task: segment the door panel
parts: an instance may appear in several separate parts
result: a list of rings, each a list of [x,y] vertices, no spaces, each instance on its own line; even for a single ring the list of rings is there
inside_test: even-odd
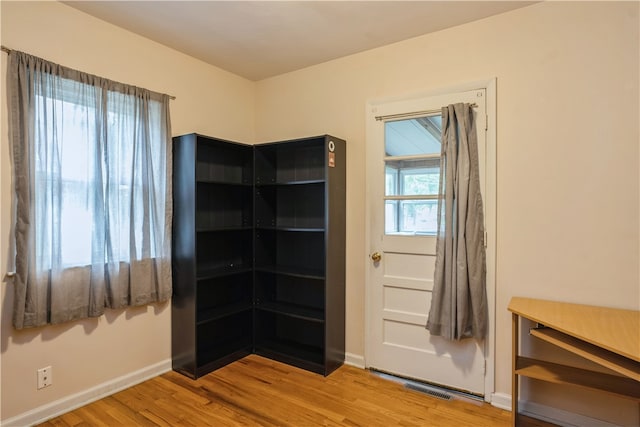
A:
[[[388,311],[416,313],[419,314],[423,312],[425,307],[428,303],[428,301],[425,289],[412,289],[395,287],[387,283],[384,287],[384,309]],[[418,282],[415,284],[421,284],[426,282]]]
[[[471,339],[452,342],[429,334],[425,327],[430,306],[435,262],[439,159],[440,130],[439,110],[442,106],[457,102],[476,103],[475,112],[480,158],[484,160],[485,112],[484,89],[469,92],[379,105],[372,114],[381,116],[423,111],[415,116],[374,121],[370,118],[368,132],[368,198],[370,209],[370,253],[379,252],[381,256],[379,262],[370,262],[367,305],[368,326],[366,363],[368,367],[403,376],[462,390],[479,395],[484,394],[484,343]]]
[[[435,258],[434,256],[428,255],[405,253],[385,252],[383,253],[385,277],[390,278],[422,278],[433,277]]]

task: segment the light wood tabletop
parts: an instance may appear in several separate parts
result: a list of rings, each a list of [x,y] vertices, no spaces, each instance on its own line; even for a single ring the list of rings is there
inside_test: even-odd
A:
[[[509,305],[509,310],[519,315],[571,336],[634,360],[640,362],[640,311],[585,305],[517,297],[513,297]]]

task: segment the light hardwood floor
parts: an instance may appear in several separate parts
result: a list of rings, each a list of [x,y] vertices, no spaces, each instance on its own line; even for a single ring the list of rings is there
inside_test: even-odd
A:
[[[454,426],[459,427],[510,426],[510,412],[504,411],[485,403],[457,399],[446,401],[418,392],[406,389],[402,385],[379,377],[365,370],[344,365],[329,376],[325,377],[257,356],[251,355],[207,375],[195,381],[174,372],[167,373],[48,421],[41,426],[226,426]],[[519,426],[550,426],[535,420],[523,419]]]

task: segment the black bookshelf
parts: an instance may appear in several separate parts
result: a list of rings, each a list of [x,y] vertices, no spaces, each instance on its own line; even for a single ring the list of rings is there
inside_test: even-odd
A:
[[[174,138],[174,233],[173,368],[195,378],[252,352],[322,374],[326,376],[344,362],[346,151],[345,141],[327,135],[310,138],[251,146],[192,134]]]

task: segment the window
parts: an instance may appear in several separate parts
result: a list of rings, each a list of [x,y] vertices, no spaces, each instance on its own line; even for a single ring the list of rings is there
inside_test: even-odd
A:
[[[74,99],[73,88],[77,83],[66,79],[60,79],[61,91],[47,94],[42,91],[35,98],[38,133],[35,140],[36,160],[36,223],[41,225],[38,229],[38,265],[43,269],[62,267],[86,266],[96,261],[92,259],[96,239],[105,241],[111,249],[107,262],[137,260],[158,255],[158,245],[151,244],[147,253],[143,253],[143,215],[131,215],[142,203],[149,182],[136,176],[135,162],[141,167],[144,154],[136,153],[136,147],[126,135],[135,134],[136,118],[136,106],[126,100],[127,95],[115,92],[90,91],[97,97],[106,96],[108,108],[104,122],[100,124],[99,110],[94,99],[82,97]],[[94,227],[94,219],[104,215],[108,223],[105,239],[97,235],[102,227]],[[149,104],[150,116],[160,116],[160,102]],[[162,150],[148,152],[152,163],[159,164]],[[101,126],[106,137],[105,143],[95,136]],[[149,232],[150,241],[156,240],[156,227],[150,227]],[[59,247],[59,254],[53,257],[50,248]],[[135,223],[128,222],[131,217]]]
[[[15,235],[16,261],[14,326],[18,329],[102,315],[106,307],[117,308],[167,300],[171,295],[171,138],[168,96],[73,70],[21,52],[11,51],[8,64],[9,122],[14,160],[14,184],[17,197]]]
[[[385,122],[385,234],[418,234],[435,235],[437,228],[438,202],[440,167],[440,136],[442,123],[440,115]]]

